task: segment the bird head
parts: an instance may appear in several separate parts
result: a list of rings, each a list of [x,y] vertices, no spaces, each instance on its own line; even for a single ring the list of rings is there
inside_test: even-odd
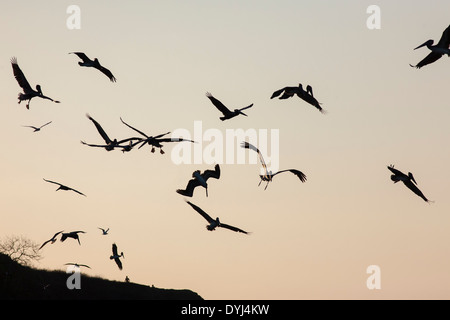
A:
[[[429,40],[427,41],[421,45],[415,48],[414,50],[416,50],[425,46],[429,47],[429,46],[433,45],[434,41],[433,40]]]
[[[36,90],[38,91],[39,95],[43,95],[41,88],[41,86],[40,85],[36,85]]]

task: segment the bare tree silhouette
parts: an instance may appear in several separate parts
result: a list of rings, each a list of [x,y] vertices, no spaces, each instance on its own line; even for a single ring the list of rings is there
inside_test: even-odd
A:
[[[31,266],[33,262],[38,261],[42,259],[41,252],[40,254],[39,249],[40,245],[25,237],[21,236],[14,235],[6,237],[0,243],[0,252],[4,254],[9,256],[12,260],[22,265]]]

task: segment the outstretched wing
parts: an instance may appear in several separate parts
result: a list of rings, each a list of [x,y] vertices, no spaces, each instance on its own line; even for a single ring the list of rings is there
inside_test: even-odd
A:
[[[29,92],[34,90],[31,87],[24,74],[18,65],[16,56],[15,58],[14,56],[12,59],[11,57],[11,62],[13,70],[13,73],[19,85],[19,86],[23,88],[24,92]]]
[[[59,185],[61,186],[61,184],[57,182],[51,181],[44,178],[42,179],[45,180],[47,182]]]
[[[425,196],[419,188],[411,181],[404,182],[404,184],[412,191],[417,195],[423,199],[424,201],[429,202],[430,202]]]
[[[109,78],[111,82],[116,82],[116,78],[115,78],[110,70],[100,65],[99,67],[95,67]]]
[[[232,112],[220,101],[213,96],[212,95],[211,93],[207,92],[206,95],[217,109],[222,113],[225,115],[226,115]]]
[[[197,206],[188,201],[186,201],[189,205],[201,215],[210,223],[214,221],[207,213]]]
[[[118,255],[118,251],[117,246],[115,243],[113,243],[112,248],[113,255]]]
[[[449,48],[450,44],[450,24],[444,31],[439,42],[438,42],[437,46],[444,48]]]
[[[42,128],[47,125],[51,123],[52,121],[49,122],[41,126],[40,128]]]
[[[250,233],[243,230],[233,226],[226,224],[220,223],[219,227],[225,228],[233,231],[242,233],[247,234],[248,234]]]
[[[272,94],[271,99],[272,99],[279,96],[279,94],[280,96],[282,92],[285,91],[285,88],[281,88],[283,89],[280,89],[276,91]]]
[[[149,136],[148,136],[143,132],[135,128],[128,124],[120,117],[121,122],[133,130],[137,132],[147,138],[149,138]]]
[[[306,175],[300,171],[295,169],[289,169],[285,170],[282,170],[272,175],[274,176],[281,173],[285,172],[289,172],[288,171],[296,175],[302,182],[306,182]]]
[[[431,52],[422,60],[415,66],[411,65],[409,66],[419,69],[425,66],[433,63],[440,59],[442,56],[442,54],[434,52]]]
[[[122,270],[123,268],[121,261],[119,258],[116,258],[114,259],[119,269]]]
[[[46,244],[52,241],[52,239],[50,239],[46,241],[40,246],[39,250],[43,248]]]
[[[93,122],[97,130],[107,144],[110,144],[112,142],[111,140],[103,129],[99,123],[88,114],[86,114],[87,118]]]
[[[71,188],[68,188],[71,190],[77,193],[86,197],[86,195],[79,191],[75,189]]]
[[[205,181],[211,178],[219,179],[220,177],[221,172],[219,164],[216,164],[214,170],[205,170],[203,174],[202,175]]]
[[[71,52],[68,54],[76,54],[79,58],[83,60],[83,62],[91,62],[92,60],[88,58],[86,54],[82,52]]]
[[[263,157],[259,149],[254,146],[251,144],[247,142],[242,142],[241,145],[241,147],[253,150],[257,152],[259,156],[260,161],[267,175],[268,172],[267,167]]]

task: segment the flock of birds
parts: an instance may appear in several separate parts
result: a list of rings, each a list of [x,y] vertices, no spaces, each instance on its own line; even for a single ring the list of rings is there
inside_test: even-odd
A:
[[[103,148],[108,151],[119,149],[123,152],[128,152],[138,146],[138,150],[146,145],[152,146],[151,153],[155,152],[156,148],[160,149],[160,153],[164,155],[163,144],[171,142],[188,142],[195,143],[195,141],[180,138],[166,137],[170,132],[163,133],[155,136],[148,135],[127,123],[120,117],[122,123],[140,135],[140,137],[132,137],[119,140],[115,138],[111,139],[99,123],[88,114],[85,116],[92,122],[105,144],[92,144],[81,141],[82,144],[91,147]],[[23,91],[18,96],[19,104],[23,101],[27,101],[26,108],[30,109],[30,101],[36,97],[49,100],[55,103],[61,102],[44,95],[40,85],[36,85],[36,91],[32,88],[19,66],[15,56],[11,61],[14,76]],[[195,171],[184,189],[176,189],[177,194],[187,197],[193,197],[194,192],[197,187],[203,187],[208,197],[208,179],[220,179],[221,173],[220,165],[216,164],[213,170]],[[443,33],[439,42],[435,46],[432,39],[419,46],[415,50],[425,46],[431,51],[426,57],[415,66],[411,66],[419,69],[438,60],[445,55],[450,56],[450,25]],[[305,91],[301,83],[297,86],[287,86],[275,91],[270,98],[288,99],[296,96],[316,108],[322,113],[326,112],[314,96],[312,87],[308,85]],[[262,182],[266,182],[265,190],[276,175],[286,172],[296,175],[303,184],[307,179],[304,173],[296,169],[286,169],[274,173],[268,170],[262,154],[258,148],[248,142],[242,142],[241,147],[256,152],[262,167],[265,173],[260,176],[259,186]],[[395,183],[401,181],[409,189],[426,202],[430,202],[418,187],[415,179],[412,173],[405,174],[391,165],[387,167],[392,174],[390,179]],[[186,200],[187,204],[205,219],[208,223],[207,230],[212,231],[218,228],[223,228],[240,233],[249,234],[249,232],[228,224],[222,223],[218,217],[214,219],[198,206]],[[206,96],[222,115],[219,119],[225,121],[241,115],[248,116],[243,111],[251,108],[253,103],[240,109],[231,110],[207,91]],[[101,65],[98,59],[91,60],[82,52],[71,52],[79,57],[82,61],[78,62],[79,66],[95,68],[107,76],[111,82],[116,82],[116,79],[110,70]],[[39,249],[50,243],[54,245],[59,235],[61,243],[70,238],[77,240],[80,246],[81,244],[79,235],[86,231],[73,231],[69,232],[59,231],[41,245]],[[115,261],[119,269],[123,269],[121,258],[125,258],[123,252],[119,255],[117,245],[113,242],[111,260]],[[55,181],[44,179],[46,182],[58,185],[57,190],[72,191],[84,196],[82,192]],[[35,133],[51,123],[50,121],[39,127],[31,126],[25,126],[32,128]],[[99,228],[103,235],[108,235],[109,229]],[[83,266],[89,268],[86,264],[68,263],[65,265]]]

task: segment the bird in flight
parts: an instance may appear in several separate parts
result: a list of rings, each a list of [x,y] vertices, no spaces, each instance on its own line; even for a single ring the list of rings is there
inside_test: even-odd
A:
[[[109,228],[105,229],[100,227],[97,228],[100,229],[102,231],[102,235],[107,235],[109,230]]]
[[[68,238],[72,238],[78,241],[79,245],[81,245],[78,233],[87,233],[83,231],[72,231],[74,232],[62,233],[60,241],[63,242]]]
[[[296,95],[303,100],[318,109],[322,114],[327,113],[321,106],[321,105],[314,96],[312,87],[308,84],[306,92],[303,88],[301,82],[298,87],[285,87],[276,91],[272,94],[271,99],[278,97],[282,100],[288,99]]]
[[[143,132],[130,125],[124,121],[120,118],[123,124],[145,137],[146,138],[133,138],[137,141],[130,145],[129,148],[131,149],[137,144],[141,143],[138,149],[142,148],[143,146],[147,144],[152,146],[151,152],[153,153],[155,152],[155,148],[159,148],[161,154],[166,153],[162,150],[163,144],[161,143],[172,142],[190,142],[194,143],[196,142],[188,139],[180,138],[162,138],[166,135],[171,133],[167,132],[156,136],[149,136]]]
[[[39,131],[45,126],[51,123],[53,121],[49,121],[51,122],[48,122],[45,124],[39,127],[31,126],[22,126],[24,127],[28,127],[34,129],[33,133],[34,132],[38,132]]]
[[[306,182],[306,175],[300,171],[296,169],[292,169],[282,170],[275,173],[271,173],[273,172],[269,170],[268,169],[261,152],[260,151],[260,150],[251,144],[247,142],[241,142],[241,147],[248,149],[250,149],[256,151],[259,157],[261,164],[263,167],[265,173],[264,175],[260,175],[260,179],[261,179],[258,185],[259,186],[262,182],[263,181],[267,182],[266,186],[264,190],[266,190],[268,186],[268,185],[273,179],[273,177],[281,173],[286,172],[290,172],[297,176],[300,180],[302,183]]]
[[[122,149],[127,151],[131,150],[131,146],[129,145],[120,145],[123,143],[131,142],[135,140],[141,141],[141,138],[129,138],[118,141],[117,139],[111,140],[102,127],[99,123],[88,114],[86,114],[86,117],[93,122],[98,132],[106,143],[106,145],[101,145],[89,144],[83,141],[81,141],[82,144],[87,145],[91,147],[98,147],[105,148],[105,150],[110,151],[114,150],[116,148],[122,148]]]
[[[104,74],[109,78],[111,82],[116,82],[116,78],[115,78],[110,70],[102,66],[97,58],[93,60],[89,59],[86,54],[82,52],[72,52],[68,54],[76,54],[82,61],[78,62],[79,66],[90,67],[92,67],[100,71]]]
[[[82,267],[86,267],[90,269],[91,269],[88,265],[75,263],[67,263],[64,265],[72,265],[78,268]]]
[[[228,120],[235,117],[239,115],[243,115],[246,116],[248,115],[243,112],[242,111],[250,108],[254,105],[252,104],[246,107],[239,109],[234,109],[234,111],[232,111],[226,107],[223,103],[214,97],[211,93],[207,92],[206,95],[210,100],[213,104],[223,115],[223,116],[219,119],[223,121]]]
[[[51,181],[44,178],[43,179],[44,181],[55,184],[59,185],[59,186],[55,191],[61,190],[68,191],[73,191],[81,195],[86,196],[86,195],[81,192],[70,187],[64,185],[57,182]]]
[[[198,170],[194,171],[192,175],[193,179],[189,181],[185,189],[179,189],[175,191],[180,194],[185,196],[192,197],[195,188],[202,185],[206,190],[206,196],[208,196],[208,190],[207,179],[212,178],[219,179],[221,172],[219,164],[216,164],[214,170],[206,170],[202,173]]]
[[[221,223],[218,217],[214,219],[210,216],[207,213],[197,206],[188,201],[186,201],[190,206],[208,221],[209,225],[206,226],[207,230],[212,231],[213,231],[218,227],[224,228],[237,232],[246,234],[250,234],[250,233],[241,229],[227,224]]]
[[[39,250],[43,248],[47,243],[51,243],[52,244],[56,242],[57,240],[57,236],[63,232],[64,231],[60,231],[56,233],[55,233],[52,238],[46,241],[40,246]]]
[[[23,101],[28,101],[26,107],[28,110],[32,98],[38,97],[52,101],[56,103],[60,103],[60,101],[55,100],[42,94],[42,90],[40,85],[36,85],[36,90],[33,90],[19,66],[17,62],[17,58],[13,57],[11,60],[12,67],[14,76],[17,81],[19,85],[23,89],[23,93],[19,93],[18,98],[19,104]]]
[[[120,255],[119,256],[117,246],[114,242],[112,246],[112,250],[113,254],[110,257],[110,259],[115,261],[119,269],[122,270],[123,268],[122,263],[120,259],[122,256],[124,259],[124,255],[122,251]]]
[[[418,196],[422,198],[425,202],[429,203],[433,201],[428,200],[422,192],[417,186],[417,183],[412,173],[408,171],[408,175],[407,175],[400,171],[394,168],[394,164],[387,167],[393,173],[391,176],[391,180],[395,183],[402,181],[406,187],[407,187],[412,191]]]
[[[429,40],[424,43],[413,50],[416,50],[425,46],[432,51],[426,57],[415,66],[410,64],[411,67],[419,69],[427,65],[431,64],[435,62],[445,55],[450,56],[450,26],[448,26],[443,33],[441,37],[439,42],[435,45],[433,40]]]

